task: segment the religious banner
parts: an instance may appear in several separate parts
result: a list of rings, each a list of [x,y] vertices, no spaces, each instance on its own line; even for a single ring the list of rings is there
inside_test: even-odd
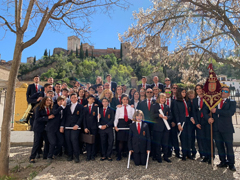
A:
[[[208,77],[206,82],[203,88],[204,97],[203,98],[205,103],[208,107],[211,111],[211,109],[216,107],[221,101],[222,100],[221,95],[221,85],[219,81],[216,76],[215,72],[214,72],[212,64],[209,64],[208,68],[209,70],[209,77]]]

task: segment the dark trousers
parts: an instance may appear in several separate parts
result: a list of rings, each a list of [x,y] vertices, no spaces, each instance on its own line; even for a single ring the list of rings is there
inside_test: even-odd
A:
[[[73,155],[77,158],[79,158],[80,151],[79,148],[79,138],[80,130],[65,130],[65,141],[67,146],[68,156],[72,157]]]
[[[222,133],[218,131],[215,131],[214,134],[214,139],[217,147],[220,160],[222,163],[226,163],[226,155],[228,160],[229,161],[229,165],[233,165],[235,162],[233,147],[233,133]],[[227,150],[227,152],[225,151]],[[226,150],[225,149],[226,147]]]
[[[47,136],[50,144],[49,147],[48,159],[49,158],[53,158],[53,155],[56,155],[60,153],[62,146],[64,142],[64,136],[62,132],[61,134],[58,130],[57,132],[47,132]]]
[[[196,137],[196,125],[191,122],[189,122],[188,130],[190,135],[190,137],[188,139],[189,142],[192,155],[195,155],[197,153],[195,145]]]
[[[113,146],[113,131],[112,127],[108,127],[110,128],[106,128],[105,130],[99,130],[99,132],[101,140],[102,156],[105,157],[111,157]]]
[[[40,145],[41,147],[42,139],[45,141],[44,149],[43,158],[47,158],[47,157],[49,150],[49,143],[46,132],[47,131],[39,132],[34,131],[34,141],[31,154],[30,159],[35,159],[36,155],[39,151]]]
[[[190,151],[191,143],[191,130],[190,123],[189,119],[187,120],[186,121],[184,125],[183,130],[184,131],[182,131],[180,136],[182,151],[183,157],[189,156],[191,155]]]
[[[169,134],[169,130],[166,129],[166,126],[162,132],[158,131],[153,131],[153,137],[156,144],[155,145],[156,158],[157,160],[161,159],[161,149],[162,147],[162,151],[164,155],[163,156],[164,158],[168,158],[168,146]]]
[[[197,138],[199,149],[200,155],[205,156],[203,157],[210,158],[211,156],[211,139],[210,124],[206,123],[201,125],[201,129],[198,129],[197,127]]]
[[[146,165],[147,156],[147,152],[143,153],[138,152],[140,153],[135,153],[134,151],[133,156],[133,158],[135,165],[138,165],[136,166],[141,165]]]
[[[96,139],[97,129],[89,129],[90,133],[90,134],[94,135],[95,139],[95,143],[94,144],[90,144],[86,143],[87,154],[87,158],[90,159],[94,157],[95,157],[96,143]]]
[[[180,150],[179,145],[178,136],[178,132],[177,125],[173,127],[172,126],[170,130],[169,141],[169,146],[168,153],[170,153],[174,150],[171,149],[174,147],[175,154],[178,155],[179,155]]]

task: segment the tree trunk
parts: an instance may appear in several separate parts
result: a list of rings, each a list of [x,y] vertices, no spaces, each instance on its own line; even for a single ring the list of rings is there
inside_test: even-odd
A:
[[[15,51],[14,49],[13,61],[10,72],[8,82],[5,107],[3,118],[1,133],[1,139],[0,164],[0,176],[7,176],[9,173],[9,164],[10,144],[11,123],[11,118],[14,114],[13,109],[15,85],[19,67],[20,65],[22,53],[23,34],[19,34],[16,36]]]

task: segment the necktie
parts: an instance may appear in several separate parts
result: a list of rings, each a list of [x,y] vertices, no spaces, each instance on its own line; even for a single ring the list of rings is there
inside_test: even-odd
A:
[[[222,100],[220,104],[220,109],[222,109],[223,104],[224,100]]]
[[[184,101],[186,100],[183,100],[185,108],[185,116],[188,117],[189,115],[186,102]]]
[[[144,83],[143,88],[145,88],[145,84]]]
[[[128,122],[128,117],[126,105],[124,105],[124,118],[125,122]]]
[[[161,107],[162,111],[164,111],[164,107],[161,103]]]
[[[119,102],[121,105],[121,97],[119,97]]]
[[[203,98],[201,98],[200,103],[200,107],[202,110],[203,104]],[[201,119],[203,117],[203,113],[201,111]]]
[[[36,83],[36,92],[38,92],[38,85]]]
[[[148,108],[149,112],[150,110],[151,105],[150,100],[148,100]]]
[[[106,109],[104,108],[103,114],[105,118]]]
[[[173,94],[173,98],[175,101],[175,96]]]
[[[91,104],[89,107],[89,114],[91,114]]]
[[[81,98],[79,104],[82,104],[82,100]]]
[[[140,123],[138,123],[138,134],[140,134],[140,129],[141,131],[140,124]]]
[[[49,117],[50,113],[49,108],[47,108],[47,114]]]
[[[169,98],[167,98],[167,105],[170,106],[169,102]]]

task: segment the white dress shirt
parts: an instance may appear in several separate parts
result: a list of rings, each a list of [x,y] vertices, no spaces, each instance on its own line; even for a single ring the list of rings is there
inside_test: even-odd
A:
[[[117,127],[119,119],[124,119],[124,111],[125,107],[123,104],[121,108],[117,108],[116,111],[114,123],[114,126]],[[136,110],[129,105],[126,106],[127,109],[128,119],[132,119],[133,117],[133,115],[135,111]]]
[[[71,103],[71,107],[70,107],[72,114],[73,114],[78,103],[77,102],[75,103]]]
[[[223,105],[227,99],[228,98],[224,98],[221,100],[225,100],[223,102]],[[218,109],[222,109],[220,107],[221,101],[218,105]]]
[[[138,105],[139,101],[139,100],[135,101],[134,102],[134,108],[136,109]]]

